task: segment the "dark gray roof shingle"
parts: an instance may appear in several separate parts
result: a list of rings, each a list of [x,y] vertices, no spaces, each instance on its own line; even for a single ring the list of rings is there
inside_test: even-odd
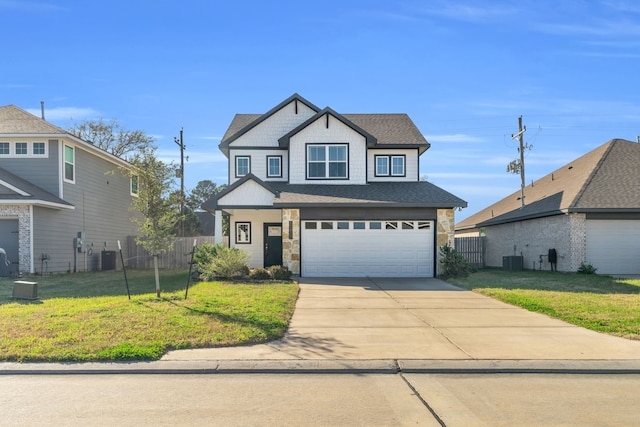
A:
[[[23,195],[13,191],[7,191],[0,194],[0,201],[15,201],[20,203],[54,205],[64,208],[73,208],[73,205],[58,197],[16,175],[15,175],[0,167],[0,181],[10,185],[18,189],[22,192],[29,195]]]

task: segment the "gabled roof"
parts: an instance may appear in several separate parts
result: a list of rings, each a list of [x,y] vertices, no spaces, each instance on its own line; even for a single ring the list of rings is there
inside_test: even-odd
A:
[[[0,204],[28,204],[63,209],[74,209],[73,205],[33,184],[17,176],[0,167],[0,186],[5,188],[9,191],[0,194]]]
[[[237,114],[223,137],[218,147],[222,150],[228,149],[230,143],[237,139],[273,115],[292,102],[301,102],[312,110],[317,112],[321,110],[319,108],[295,92],[294,94],[264,114]]]
[[[264,182],[252,174],[248,174],[203,204],[201,208],[210,210],[219,209],[218,200],[236,189],[249,180],[256,182],[270,192],[274,194],[273,207],[281,208],[318,207],[421,207],[444,208],[467,207],[467,202],[426,181],[410,182],[376,182],[360,185],[302,184],[290,184],[283,182]]]
[[[284,148],[289,146],[290,139],[295,135],[312,123],[320,119],[325,115],[333,117],[352,129],[364,137],[368,147],[374,147],[377,143],[377,139],[372,135],[352,122],[330,108],[326,107],[283,136],[278,140],[280,147]]]
[[[525,207],[521,209],[520,190],[462,221],[456,225],[456,231],[571,212],[609,212],[640,211],[640,144],[622,139],[613,139],[608,142],[525,187]]]
[[[287,105],[296,100],[305,104],[317,114],[304,123],[312,123],[317,117],[329,113],[346,124],[359,132],[367,135],[372,142],[371,138],[375,139],[375,148],[393,147],[398,148],[418,148],[421,154],[431,146],[407,114],[402,113],[366,114],[340,114],[328,107],[322,110],[296,93],[264,114],[236,114],[224,135],[219,146],[224,151],[228,149],[230,143],[249,131]],[[305,127],[301,125],[299,129]]]
[[[69,133],[62,129],[49,123],[42,119],[14,105],[0,106],[0,134],[32,134],[63,135]]]

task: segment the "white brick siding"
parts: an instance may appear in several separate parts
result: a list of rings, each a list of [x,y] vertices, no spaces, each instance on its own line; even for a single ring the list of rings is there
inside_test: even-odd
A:
[[[290,183],[295,184],[366,184],[366,143],[364,137],[340,121],[329,115],[329,128],[326,127],[326,116],[324,115],[292,137],[290,141],[289,153],[290,157]],[[310,143],[341,143],[348,144],[349,180],[306,180],[306,146]]]

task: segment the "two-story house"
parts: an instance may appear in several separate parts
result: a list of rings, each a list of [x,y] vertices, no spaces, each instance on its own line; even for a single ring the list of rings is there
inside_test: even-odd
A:
[[[6,276],[21,273],[80,271],[102,269],[102,253],[105,248],[112,251],[117,249],[119,239],[126,257],[126,237],[137,233],[135,225],[131,220],[130,205],[137,192],[137,181],[122,170],[132,168],[127,162],[13,105],[0,107],[0,246],[4,251],[9,262],[0,269]],[[110,264],[117,260],[109,259]]]
[[[222,215],[230,215],[230,245],[249,252],[251,267],[283,265],[300,276],[380,276],[397,277],[401,276],[432,277],[436,275],[438,247],[447,244],[453,245],[455,208],[466,207],[465,201],[428,182],[419,180],[419,157],[431,146],[406,114],[340,114],[330,108],[320,109],[296,93],[263,115],[237,114],[218,146],[229,160],[229,187],[204,204],[203,208],[216,214],[216,239],[220,242],[222,235]]]

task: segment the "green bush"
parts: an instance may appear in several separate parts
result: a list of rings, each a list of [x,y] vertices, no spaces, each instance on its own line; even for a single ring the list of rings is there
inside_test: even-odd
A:
[[[202,245],[196,248],[193,259],[193,263],[198,266],[204,265],[210,262],[214,258],[215,258],[218,252],[227,248],[223,243],[218,243],[214,245],[207,243],[203,243]]]
[[[597,268],[596,268],[592,266],[594,265],[581,263],[581,264],[577,271],[578,274],[596,274]]]
[[[225,279],[234,279],[246,276],[249,274],[248,262],[249,258],[249,254],[236,248],[229,248],[222,245],[215,245],[215,253],[212,258],[199,265],[200,275],[201,279],[207,281],[220,278]]]
[[[271,278],[271,277],[268,270],[264,268],[255,268],[250,271],[249,275],[250,279],[255,280],[267,280]]]
[[[274,266],[269,267],[268,271],[272,279],[277,280],[290,280],[292,275],[291,271],[287,268],[288,267],[278,265],[274,265]]]
[[[441,267],[439,277],[445,280],[452,278],[467,277],[470,273],[475,271],[474,267],[461,255],[453,248],[448,245],[440,246],[440,263]]]

